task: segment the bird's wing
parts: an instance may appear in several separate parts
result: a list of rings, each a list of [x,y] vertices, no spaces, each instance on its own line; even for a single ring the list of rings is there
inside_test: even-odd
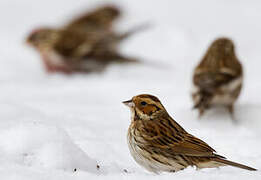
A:
[[[189,134],[187,134],[183,137],[185,138],[177,144],[173,145],[171,149],[171,150],[175,152],[173,153],[180,154],[194,156],[213,156],[213,154],[216,151],[203,141]]]
[[[198,69],[196,70],[193,78],[194,84],[201,88],[201,90],[205,90],[206,92],[210,92],[210,93],[223,86],[224,85],[228,84],[234,80],[238,77],[238,73],[234,72],[231,70],[224,68],[225,69],[220,69],[220,70],[215,72],[209,71],[205,71]]]
[[[95,9],[94,11],[88,12],[85,13],[69,22],[66,26],[65,24],[65,28],[72,29],[76,29],[74,28],[90,31],[104,30],[108,30],[110,29],[112,24],[115,20],[120,14],[120,13],[119,9],[113,6],[108,5],[100,8]]]
[[[98,42],[103,38],[105,38],[101,34],[94,32],[86,32],[78,30],[63,30],[61,33],[60,37],[57,41],[54,46],[55,51],[67,59],[80,59],[87,56],[92,52]]]
[[[141,133],[144,139],[147,144],[148,148],[152,148],[152,149],[173,155],[178,155],[176,154],[191,156],[208,157],[217,156],[213,153],[216,151],[203,141],[189,134],[175,122],[171,118],[167,119],[163,117],[165,119],[159,119],[158,123],[152,122],[154,121],[147,122],[146,127],[144,126]]]

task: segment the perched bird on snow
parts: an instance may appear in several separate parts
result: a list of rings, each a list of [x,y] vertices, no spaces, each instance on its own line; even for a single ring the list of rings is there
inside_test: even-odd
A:
[[[142,29],[145,26],[140,26],[122,34],[116,33],[112,30],[112,25],[115,20],[120,14],[120,12],[118,8],[111,6],[105,6],[83,15],[61,28],[40,28],[33,31],[27,38],[27,43],[36,49],[40,54],[48,72],[57,72],[57,71],[66,73],[79,72],[85,72],[102,71],[109,63],[129,63],[138,62],[136,59],[123,56],[118,51],[119,43],[137,31]]]
[[[142,94],[134,97],[132,99],[122,102],[130,108],[131,112],[131,123],[128,130],[127,141],[132,156],[137,163],[148,170],[155,173],[166,172],[176,172],[184,169],[190,166],[194,166],[199,169],[204,168],[213,168],[227,165],[251,171],[256,171],[256,169],[248,166],[227,160],[225,157],[217,154],[215,150],[202,140],[190,134],[171,117],[166,110],[158,98],[152,95],[146,94]]]
[[[235,52],[235,48],[233,43],[231,39],[225,38],[218,38],[211,44],[207,51],[205,55],[199,64],[195,69],[194,73],[193,80],[194,89],[192,93],[192,97],[194,102],[194,108],[198,108],[200,117],[205,111],[207,109],[214,105],[220,105],[225,106],[233,118],[233,106],[239,95],[242,87],[243,77],[243,73],[242,66],[236,56]]]

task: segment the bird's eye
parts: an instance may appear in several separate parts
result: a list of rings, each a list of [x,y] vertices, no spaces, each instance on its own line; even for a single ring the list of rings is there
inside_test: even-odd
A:
[[[143,106],[147,105],[148,104],[144,101],[143,100],[140,104]]]

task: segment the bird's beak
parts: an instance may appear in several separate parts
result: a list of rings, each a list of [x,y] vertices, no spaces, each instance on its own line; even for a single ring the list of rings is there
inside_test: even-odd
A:
[[[26,38],[23,43],[25,44],[29,44],[29,40],[30,39]]]
[[[134,106],[134,102],[133,104],[132,100],[127,100],[129,101],[123,101],[122,103],[127,106],[131,108],[135,107]]]
[[[29,39],[28,36],[24,41],[23,43],[26,45],[31,46],[32,46],[32,44]]]

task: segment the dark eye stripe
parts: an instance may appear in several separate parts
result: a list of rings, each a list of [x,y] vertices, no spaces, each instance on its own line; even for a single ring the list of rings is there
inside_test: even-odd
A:
[[[153,104],[149,104],[155,107],[157,112],[158,111],[161,109],[157,106],[158,105]]]

